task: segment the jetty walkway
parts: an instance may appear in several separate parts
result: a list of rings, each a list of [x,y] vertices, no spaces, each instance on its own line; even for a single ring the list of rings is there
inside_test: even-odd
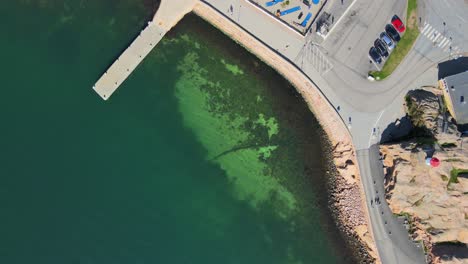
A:
[[[107,70],[96,83],[92,88],[106,101],[151,51],[171,28],[188,13],[191,12],[197,1],[195,0],[161,0],[159,8],[152,21],[148,22],[148,25],[130,45]]]

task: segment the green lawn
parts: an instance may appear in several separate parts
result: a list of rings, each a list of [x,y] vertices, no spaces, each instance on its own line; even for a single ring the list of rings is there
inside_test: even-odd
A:
[[[377,80],[381,80],[392,74],[392,73],[408,53],[411,49],[420,32],[419,31],[417,21],[417,0],[408,0],[407,17],[406,26],[406,30],[401,39],[393,51],[389,56],[381,71],[371,71],[370,74]]]
[[[464,169],[457,169],[455,168],[451,170],[450,175],[450,179],[448,184],[453,183],[458,183],[458,175],[461,173],[468,173],[468,170]]]

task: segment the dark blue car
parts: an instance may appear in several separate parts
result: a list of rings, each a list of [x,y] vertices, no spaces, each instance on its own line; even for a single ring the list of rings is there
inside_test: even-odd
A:
[[[382,58],[381,56],[375,47],[371,47],[369,51],[369,55],[370,57],[375,63],[380,64],[382,62]]]

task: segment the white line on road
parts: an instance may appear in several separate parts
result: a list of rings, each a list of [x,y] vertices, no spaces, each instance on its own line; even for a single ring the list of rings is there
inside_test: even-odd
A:
[[[436,42],[437,40],[441,35],[441,33],[438,33],[436,37],[433,41]]]
[[[426,24],[421,32],[423,34],[425,34],[426,30],[431,30],[429,29],[433,27],[428,24]]]
[[[376,128],[380,119],[382,116],[385,110],[383,110],[381,111],[379,116],[374,124],[373,128]],[[373,131],[371,131],[371,135],[368,142],[368,149],[371,145],[372,135]]]
[[[464,19],[462,19],[464,18],[458,15],[455,15],[464,22],[466,22],[466,20]]]
[[[372,62],[379,72],[381,69],[375,61],[369,56],[370,61]]]
[[[448,44],[449,40],[448,38],[444,37],[444,39],[439,43],[438,47],[442,48],[446,45]]]
[[[427,37],[431,36],[431,35],[435,30],[435,28],[432,28],[431,30],[427,32],[428,33],[424,35]]]
[[[443,4],[445,4],[447,8],[450,8],[450,5],[448,4],[446,0],[441,1],[445,3]]]

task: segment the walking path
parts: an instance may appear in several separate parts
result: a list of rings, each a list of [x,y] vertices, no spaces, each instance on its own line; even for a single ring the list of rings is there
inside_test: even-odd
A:
[[[195,0],[162,0],[159,8],[155,15],[154,19],[148,25],[102,76],[92,88],[106,101],[151,51],[159,42],[168,31],[186,14],[190,12],[197,1]]]

